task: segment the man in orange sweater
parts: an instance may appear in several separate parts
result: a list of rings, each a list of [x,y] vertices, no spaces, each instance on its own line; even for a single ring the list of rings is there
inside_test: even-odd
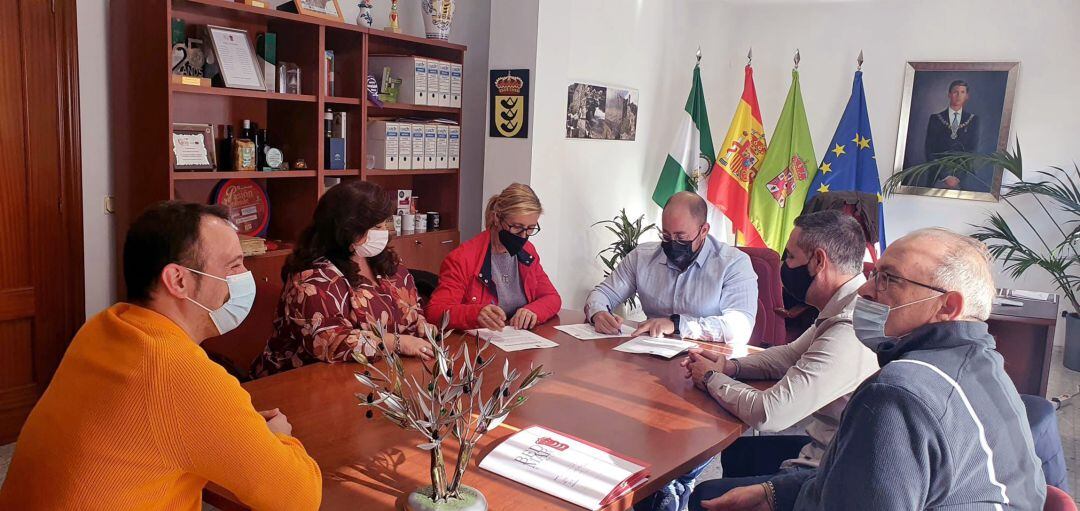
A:
[[[248,506],[258,510],[316,510],[320,504],[322,482],[319,468],[293,436],[286,417],[276,410],[258,413],[237,380],[208,358],[199,343],[236,327],[246,316],[254,299],[255,283],[244,264],[238,237],[222,210],[196,203],[166,202],[152,206],[136,220],[127,234],[124,250],[124,274],[130,303],[118,303],[91,319],[73,339],[53,379],[23,427],[7,479],[0,491],[0,510],[200,510],[202,489],[209,480],[231,491]]]

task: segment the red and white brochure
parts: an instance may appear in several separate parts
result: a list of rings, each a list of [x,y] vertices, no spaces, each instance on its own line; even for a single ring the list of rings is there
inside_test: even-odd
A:
[[[481,468],[590,510],[598,510],[621,497],[646,481],[648,477],[648,465],[644,462],[616,454],[609,450],[574,437],[539,426],[531,426],[507,438],[480,462]]]

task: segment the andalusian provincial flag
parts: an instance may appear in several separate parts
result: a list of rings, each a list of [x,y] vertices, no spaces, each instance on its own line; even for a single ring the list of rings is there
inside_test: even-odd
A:
[[[833,138],[819,168],[819,172],[813,181],[807,199],[808,201],[817,194],[841,191],[855,191],[867,194],[877,200],[878,218],[879,247],[874,257],[885,249],[885,230],[881,190],[863,85],[861,71],[856,71],[850,98]]]
[[[802,99],[798,71],[793,69],[791,86],[761,169],[751,186],[750,203],[750,220],[766,245],[781,254],[793,227],[793,220],[801,214],[809,187],[817,172],[816,159]]]
[[[700,65],[694,67],[692,87],[684,109],[684,113],[677,129],[677,133],[668,154],[652,196],[653,201],[662,207],[671,195],[681,191],[697,191],[697,181],[702,179],[712,167],[714,160],[714,152],[707,114],[700,74]]]
[[[750,187],[761,167],[766,151],[766,140],[754,84],[752,67],[748,64],[745,68],[744,88],[743,92],[709,179],[707,198],[732,222],[737,234],[737,245],[760,247],[766,246],[758,232],[751,223],[749,217]]]

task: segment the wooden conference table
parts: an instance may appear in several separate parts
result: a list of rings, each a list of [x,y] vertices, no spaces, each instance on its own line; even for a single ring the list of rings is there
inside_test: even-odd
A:
[[[695,388],[679,365],[680,357],[669,360],[646,355],[624,353],[611,350],[627,338],[583,342],[552,327],[583,322],[582,312],[564,310],[557,317],[535,329],[535,333],[559,343],[559,347],[505,353],[492,346],[487,352],[495,357],[509,356],[511,366],[526,370],[530,364],[541,364],[554,374],[530,390],[528,403],[511,413],[506,423],[487,434],[478,445],[479,456],[463,477],[463,483],[478,488],[486,497],[492,510],[575,509],[574,505],[478,468],[477,463],[502,439],[522,427],[539,424],[600,445],[651,464],[650,481],[605,509],[623,510],[722,451],[748,427],[721,409],[707,394]],[[353,394],[363,389],[352,375],[362,367],[357,364],[315,364],[244,384],[257,410],[279,408],[289,417],[295,435],[321,467],[324,481],[322,510],[355,510],[404,509],[403,502],[410,492],[429,483],[429,454],[415,447],[422,442],[419,434],[397,428],[378,413],[368,420]],[[229,493],[210,484],[204,494],[207,501],[223,510],[244,509]],[[448,442],[446,465],[452,468],[458,445]],[[727,346],[702,343],[705,348],[726,352]]]

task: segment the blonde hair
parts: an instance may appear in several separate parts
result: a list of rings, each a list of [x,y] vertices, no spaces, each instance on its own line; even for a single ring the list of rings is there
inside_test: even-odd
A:
[[[485,215],[485,221],[487,229],[494,229],[497,225],[499,220],[512,215],[543,214],[542,204],[530,186],[519,183],[513,183],[500,192],[489,199],[486,206]]]

